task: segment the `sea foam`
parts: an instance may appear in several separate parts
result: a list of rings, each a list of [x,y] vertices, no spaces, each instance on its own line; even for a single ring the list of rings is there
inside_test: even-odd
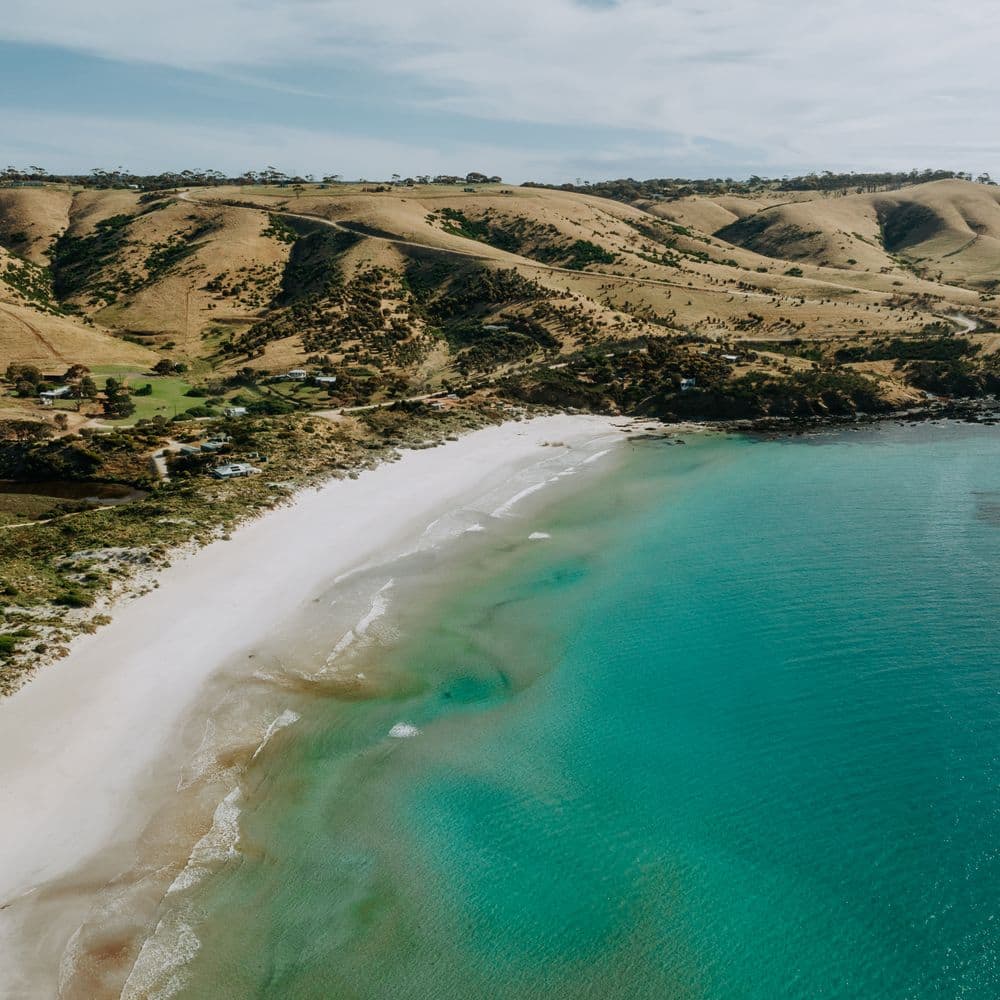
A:
[[[405,722],[401,722],[394,725],[390,730],[388,735],[392,738],[399,739],[410,738],[420,734],[420,729],[414,725]]]
[[[187,982],[185,967],[194,957],[200,948],[200,942],[192,927],[180,913],[171,913],[159,921],[154,931],[144,942],[120,995],[120,1000],[166,1000],[181,990]]]
[[[373,596],[369,609],[355,625],[344,633],[327,658],[325,663],[324,670],[330,669],[334,660],[358,640],[367,634],[372,624],[384,615],[388,609],[389,603],[385,593],[394,586],[394,579],[389,579]]]
[[[506,516],[517,503],[545,487],[546,482],[540,482],[527,487],[521,490],[499,506],[490,515],[495,518]]]
[[[291,709],[287,709],[274,719],[268,727],[260,743],[254,753],[252,759],[256,759],[258,755],[262,752],[274,734],[281,729],[293,724],[302,717],[297,713]]]

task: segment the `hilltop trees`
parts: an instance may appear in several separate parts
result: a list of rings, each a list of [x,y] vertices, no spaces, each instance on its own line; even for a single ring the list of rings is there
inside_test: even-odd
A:
[[[899,172],[837,173],[826,171],[793,177],[769,178],[753,175],[746,181],[724,178],[691,179],[687,178],[664,178],[641,180],[626,178],[592,183],[552,185],[527,182],[522,186],[549,188],[590,193],[629,203],[641,199],[672,199],[695,195],[711,196],[729,193],[748,193],[764,189],[779,191],[819,190],[827,194],[870,193],[952,178],[971,180],[972,175],[948,170],[914,170]]]
[[[19,184],[67,183],[95,189],[133,189],[145,192],[162,191],[185,187],[270,185],[275,186],[303,185],[316,183],[317,179],[313,174],[289,174],[269,164],[261,169],[248,169],[240,173],[228,174],[215,169],[193,168],[149,174],[139,174],[120,165],[112,169],[97,166],[85,174],[51,174],[39,165],[20,167],[10,165],[0,171],[0,186]],[[463,184],[501,183],[502,179],[499,175],[490,175],[477,171],[472,171],[464,175],[439,174],[433,178],[427,174],[405,177],[398,173],[392,174],[392,184],[405,185],[434,183],[454,185]],[[331,185],[343,182],[343,174],[329,173],[318,178],[324,184]]]

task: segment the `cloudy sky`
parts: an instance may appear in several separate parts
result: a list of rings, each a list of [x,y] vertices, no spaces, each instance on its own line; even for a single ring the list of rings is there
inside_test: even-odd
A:
[[[443,0],[177,0],[154,5],[145,0],[4,0],[0,31],[0,159],[65,172],[122,166],[138,172],[196,167],[238,172],[271,164],[290,172],[381,178],[391,174],[495,172],[514,182],[661,176],[771,176],[810,170],[938,167],[1000,174],[1000,86],[994,66],[1000,34],[1000,3],[969,0],[959,6],[921,0],[850,0],[821,4],[804,0],[740,0],[722,4],[681,0],[506,0],[489,4]]]

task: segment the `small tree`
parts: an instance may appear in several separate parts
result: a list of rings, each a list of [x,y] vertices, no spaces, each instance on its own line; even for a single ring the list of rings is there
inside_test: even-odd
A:
[[[53,432],[49,426],[34,420],[8,419],[10,420],[0,420],[0,441],[21,443],[42,440],[51,437]]]
[[[108,378],[105,388],[105,398],[102,405],[104,414],[108,419],[123,419],[132,415],[135,411],[135,406],[130,397],[127,388],[115,378]]]
[[[7,381],[14,384],[25,382],[29,383],[33,386],[37,386],[42,380],[42,373],[38,368],[32,365],[17,363],[10,363],[6,369],[5,376]]]

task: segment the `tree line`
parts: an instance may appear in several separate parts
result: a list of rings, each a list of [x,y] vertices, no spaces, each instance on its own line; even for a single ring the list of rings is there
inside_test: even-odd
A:
[[[527,182],[522,186],[554,189],[593,194],[625,202],[640,200],[668,200],[695,195],[713,196],[727,194],[749,194],[765,191],[787,191],[820,190],[828,194],[875,193],[945,179],[958,179],[987,184],[996,184],[986,171],[974,176],[969,172],[935,169],[912,170],[908,171],[855,172],[839,173],[827,170],[791,177],[772,178],[756,175],[744,179],[724,178],[656,178],[644,180],[629,178],[592,182],[579,180],[558,185]]]
[[[76,174],[51,173],[39,165],[20,167],[10,165],[0,171],[0,187],[26,184],[65,183],[97,189],[131,188],[146,191],[166,190],[181,187],[216,186],[250,186],[254,185],[291,186],[310,184],[334,185],[345,181],[339,173],[315,174],[288,174],[270,165],[259,169],[249,169],[239,174],[227,174],[219,170],[198,168],[147,174],[140,174],[119,166],[113,169],[95,168],[86,173]],[[412,186],[416,184],[462,184],[501,183],[502,177],[473,171],[464,175],[422,174],[404,178],[396,172],[384,183],[396,186]],[[362,177],[358,181],[364,185],[368,180]]]

